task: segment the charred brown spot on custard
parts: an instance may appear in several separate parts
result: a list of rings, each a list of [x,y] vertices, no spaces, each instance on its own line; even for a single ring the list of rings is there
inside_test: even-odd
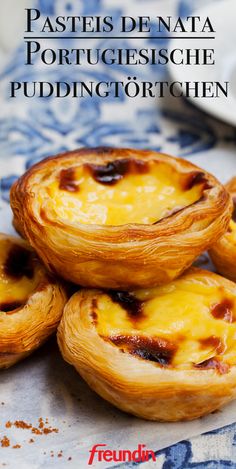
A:
[[[198,364],[194,364],[194,368],[200,369],[203,370],[207,370],[212,369],[216,371],[220,374],[225,374],[229,372],[229,366],[228,364],[221,361],[216,358],[212,358],[207,360],[206,360]]]
[[[24,305],[26,301],[14,301],[10,302],[11,301],[7,302],[0,303],[0,311],[2,312],[11,313],[9,312],[13,313]]]
[[[214,349],[217,354],[221,354],[224,353],[225,349],[225,345],[224,344],[220,338],[215,336],[210,336],[210,337],[203,339],[202,339],[199,341],[201,346],[201,348],[206,349],[204,348],[208,349],[209,348]]]
[[[226,298],[219,303],[213,306],[212,310],[211,308],[211,313],[215,319],[220,319],[225,321],[231,323],[234,321],[233,310],[234,304],[233,300],[229,299]]]
[[[140,319],[144,318],[143,303],[143,302],[136,298],[132,293],[121,291],[116,291],[110,290],[108,293],[109,297],[111,298],[112,302],[119,304],[127,313],[130,319],[134,321],[140,320]]]
[[[186,191],[191,190],[194,186],[201,185],[203,186],[202,190],[210,189],[212,187],[207,180],[207,178],[204,172],[200,171],[194,171],[189,173],[188,173],[184,179],[183,184],[183,190]]]
[[[21,246],[17,245],[13,245],[10,250],[8,254],[7,258],[3,267],[4,274],[14,279],[19,279],[25,276],[30,279],[32,279],[34,275],[34,265],[35,259],[33,253]]]
[[[91,312],[92,321],[93,325],[97,326],[98,322],[98,316],[96,312],[94,311]]]
[[[175,345],[165,339],[157,337],[133,336],[119,335],[107,337],[107,339],[117,346],[122,350],[142,359],[154,362],[164,367],[170,366],[177,349]]]
[[[64,169],[60,171],[59,180],[59,188],[60,190],[64,190],[70,192],[78,192],[79,190],[79,185],[76,179],[76,172],[74,167],[70,168]]]
[[[123,178],[126,174],[146,174],[149,170],[149,164],[140,160],[130,159],[119,159],[114,161],[109,162],[105,165],[86,164],[85,166],[89,171],[91,175],[95,181],[101,184],[108,185],[114,185]]]
[[[96,327],[98,323],[97,306],[97,302],[96,298],[93,298],[92,301],[91,316],[92,318],[92,322]]]

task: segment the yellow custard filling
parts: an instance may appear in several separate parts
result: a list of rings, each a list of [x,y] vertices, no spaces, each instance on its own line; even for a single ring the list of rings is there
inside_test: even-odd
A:
[[[230,222],[229,229],[225,236],[227,237],[230,242],[236,245],[236,224],[232,219]]]
[[[180,174],[169,165],[153,161],[147,163],[137,160],[117,160],[117,161],[98,166],[86,164],[65,169],[60,172],[44,189],[41,194],[41,204],[47,210],[49,206],[54,217],[74,223],[110,225],[120,225],[129,223],[152,224],[169,215],[175,210],[177,211],[196,202],[201,198],[205,180],[199,171],[186,174]]]
[[[24,304],[43,279],[43,270],[42,268],[31,251],[7,239],[0,238],[0,311],[9,312],[24,305]]]
[[[107,341],[141,359],[149,360],[160,365],[181,368],[198,367],[203,368],[218,368],[222,373],[227,372],[229,365],[236,365],[236,298],[222,285],[218,276],[207,276],[203,273],[196,274],[191,272],[165,286],[153,288],[149,290],[141,290],[130,293],[113,291],[99,294],[94,305],[92,317],[98,334]]]

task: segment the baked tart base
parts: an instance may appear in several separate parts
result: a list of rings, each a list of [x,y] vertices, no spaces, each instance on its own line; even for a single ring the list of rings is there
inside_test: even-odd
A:
[[[227,231],[223,237],[215,244],[210,249],[209,253],[214,264],[218,272],[228,278],[236,282],[236,176],[226,185],[226,188],[232,197],[234,206],[232,217]]]
[[[185,160],[178,159],[155,152],[128,149],[102,148],[89,148],[59,155],[42,161],[27,171],[13,186],[11,192],[11,204],[14,215],[14,225],[21,234],[26,237],[50,271],[55,272],[66,279],[83,286],[118,289],[122,290],[147,287],[166,283],[177,277],[192,264],[198,255],[219,239],[227,229],[231,215],[232,203],[227,191],[214,177]]]
[[[63,287],[52,276],[48,274],[36,255],[26,242],[11,236],[0,234],[0,368],[6,368],[14,364],[31,353],[43,343],[57,329],[67,297]]]
[[[165,286],[128,292],[93,290],[84,289],[73,295],[67,304],[58,331],[58,341],[61,352],[66,361],[72,364],[92,389],[105,399],[124,411],[146,419],[168,421],[191,420],[212,412],[236,397],[236,347],[235,343],[236,323],[236,284],[213,273],[196,268],[192,268],[180,278]]]

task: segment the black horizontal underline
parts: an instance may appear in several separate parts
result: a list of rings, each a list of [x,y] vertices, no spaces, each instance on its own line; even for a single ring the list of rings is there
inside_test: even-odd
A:
[[[112,36],[114,37],[108,36],[103,37],[93,36],[43,36],[24,36],[24,39],[63,39],[67,40],[76,39],[109,39],[113,40],[113,39],[117,40],[126,39],[147,39],[156,40],[177,39],[185,39],[189,40],[194,39],[200,40],[205,39],[215,39],[215,37],[213,36],[170,36],[136,36]]]

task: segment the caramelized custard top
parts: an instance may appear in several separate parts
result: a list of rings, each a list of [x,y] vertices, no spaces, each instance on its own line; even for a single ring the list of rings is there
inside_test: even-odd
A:
[[[218,276],[210,277],[203,273],[189,273],[165,286],[131,292],[118,292],[110,291],[99,294],[93,306],[93,313],[90,318],[99,335],[105,340],[117,347],[124,353],[128,353],[139,359],[151,361],[161,366],[181,368],[188,368],[214,369],[221,374],[227,372],[230,366],[236,364],[235,345],[236,321],[236,297],[222,285]]]
[[[41,202],[45,209],[49,206],[56,218],[74,223],[110,225],[121,225],[130,223],[149,224],[154,224],[163,218],[167,217],[200,200],[204,190],[208,188],[204,173],[198,170],[188,173],[179,173],[171,165],[153,160],[145,162],[137,159],[118,159],[102,165],[89,164],[77,165],[59,171],[55,178],[50,180],[44,188]]]
[[[0,311],[9,313],[23,306],[27,301],[29,297],[37,287],[43,279],[43,270],[38,260],[32,251],[18,244],[13,242],[9,239],[0,238]]]

